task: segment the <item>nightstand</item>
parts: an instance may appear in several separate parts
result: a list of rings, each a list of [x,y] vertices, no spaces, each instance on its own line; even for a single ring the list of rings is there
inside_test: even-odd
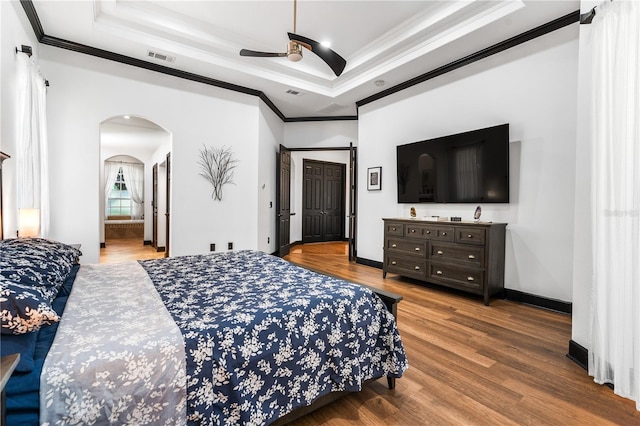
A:
[[[8,355],[0,358],[0,374],[1,402],[1,406],[0,425],[5,425],[6,411],[5,413],[6,403],[5,387],[8,381],[19,362],[20,358],[20,353]]]

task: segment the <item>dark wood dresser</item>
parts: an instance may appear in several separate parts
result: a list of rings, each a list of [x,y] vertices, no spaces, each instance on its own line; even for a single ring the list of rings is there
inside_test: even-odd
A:
[[[505,223],[475,222],[443,222],[414,219],[394,219],[384,219],[384,245],[383,278],[389,272],[431,283],[449,287],[483,296],[485,305],[488,305],[490,296],[503,293],[504,289]]]

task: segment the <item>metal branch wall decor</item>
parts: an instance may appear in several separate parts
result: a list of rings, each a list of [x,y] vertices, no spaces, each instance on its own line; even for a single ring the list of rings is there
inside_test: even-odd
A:
[[[210,147],[204,145],[200,152],[200,157],[198,163],[200,167],[200,171],[199,175],[206,179],[213,187],[211,198],[218,200],[222,200],[222,187],[226,184],[234,184],[233,179],[234,170],[237,166],[238,160],[234,159],[231,149],[224,146],[220,148]]]

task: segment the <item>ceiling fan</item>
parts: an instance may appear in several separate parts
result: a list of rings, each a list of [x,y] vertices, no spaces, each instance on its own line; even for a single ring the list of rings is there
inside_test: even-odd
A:
[[[294,22],[293,29],[294,33],[287,33],[290,40],[286,53],[262,52],[245,49],[240,50],[240,56],[257,57],[285,57],[294,62],[299,62],[302,58],[302,46],[319,56],[332,69],[336,76],[340,76],[346,65],[346,60],[334,51],[311,39],[295,34],[296,30],[296,22],[297,0],[294,0]]]

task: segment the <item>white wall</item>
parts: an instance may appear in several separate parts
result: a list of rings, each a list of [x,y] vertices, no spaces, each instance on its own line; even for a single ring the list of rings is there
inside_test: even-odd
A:
[[[99,258],[99,195],[100,167],[99,124],[106,119],[117,115],[130,114],[143,117],[158,124],[172,134],[171,227],[170,249],[172,255],[208,252],[211,241],[222,245],[232,241],[235,248],[256,248],[257,223],[258,141],[258,98],[192,82],[53,47],[41,46],[41,66],[51,85],[48,96],[48,114],[51,161],[52,212],[51,237],[82,244],[84,263],[97,262]],[[211,189],[208,183],[198,175],[197,160],[203,144],[210,146],[230,146],[239,162],[234,177],[235,185],[224,186],[222,202],[211,199]]]
[[[277,154],[279,150],[279,146],[284,140],[284,124],[276,114],[262,102],[260,102],[259,131],[259,138],[260,142],[259,149],[258,207],[257,216],[258,225],[257,242],[258,249],[271,254],[276,251],[276,226],[275,222],[276,212],[276,194]]]
[[[351,120],[339,120],[335,121],[299,122],[291,122],[285,123],[284,134],[284,145],[288,148],[322,148],[349,147],[350,142],[357,147],[358,139],[358,122]]]
[[[16,53],[14,48],[29,44],[33,50],[32,60],[37,61],[40,55],[38,42],[19,2],[0,1],[0,151],[13,157],[4,161],[2,166],[3,170],[3,214],[4,220],[2,224],[5,238],[15,237],[17,230],[17,210],[15,172],[17,130],[16,125],[17,121],[16,62],[15,58],[17,54],[23,55],[23,53]]]
[[[576,135],[578,41],[578,24],[574,24],[384,99],[361,107],[359,111],[359,140],[358,257],[381,262],[383,258],[383,236],[382,217],[408,217],[410,205],[396,203],[395,149],[397,145],[504,123],[510,123],[510,204],[482,204],[484,221],[507,222],[505,287],[563,301],[572,301]],[[459,204],[416,204],[418,216],[433,215],[456,216],[471,220],[476,205]],[[382,165],[382,191],[366,192],[366,168]]]

